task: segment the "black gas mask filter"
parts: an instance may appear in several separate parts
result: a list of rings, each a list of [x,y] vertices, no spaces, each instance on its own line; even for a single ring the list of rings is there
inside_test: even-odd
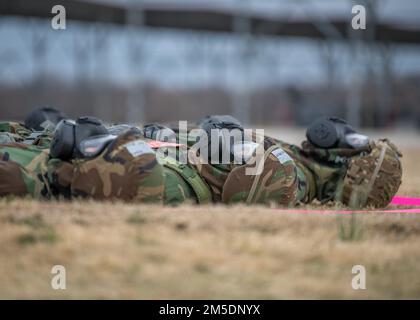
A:
[[[315,146],[323,149],[334,148],[359,148],[367,145],[370,140],[367,136],[360,134],[344,120],[334,117],[327,118],[322,118],[314,121],[307,129],[306,134],[308,141]]]

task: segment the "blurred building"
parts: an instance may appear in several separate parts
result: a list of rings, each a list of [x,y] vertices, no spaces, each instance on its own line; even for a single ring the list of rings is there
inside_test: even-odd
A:
[[[256,1],[164,1],[62,1],[67,11],[67,30],[52,30],[51,23],[53,1],[3,0],[0,5],[0,118],[21,119],[31,108],[47,105],[57,107],[71,115],[90,114],[112,121],[150,121],[193,120],[211,113],[231,113],[246,122],[257,124],[305,125],[316,116],[334,114],[350,120],[357,125],[374,126],[419,125],[420,121],[420,20],[420,2],[413,0],[329,1],[325,0],[279,1],[270,0]],[[366,30],[351,30],[352,6],[357,3],[365,5],[368,13]]]

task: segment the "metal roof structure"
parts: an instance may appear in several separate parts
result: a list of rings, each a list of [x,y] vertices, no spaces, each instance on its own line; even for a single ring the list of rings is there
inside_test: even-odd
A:
[[[129,25],[140,25],[155,28],[168,28],[182,30],[189,30],[232,33],[238,31],[238,19],[245,19],[249,27],[240,29],[240,31],[255,35],[294,37],[305,37],[318,39],[331,38],[342,40],[350,38],[352,33],[349,27],[350,21],[344,17],[332,17],[327,20],[314,17],[293,17],[269,15],[254,11],[234,9],[228,6],[186,4],[141,2],[141,6],[128,3],[118,4],[94,1],[70,0],[61,0],[60,4],[66,8],[67,19],[85,22],[97,22],[124,26]],[[373,26],[374,30],[369,32],[361,32],[360,37],[367,37],[371,41],[404,44],[420,44],[420,26],[410,26],[388,22],[378,21]],[[0,15],[29,17],[52,18],[51,8],[58,3],[52,0],[1,0],[0,5]],[[332,32],[325,32],[325,26]]]

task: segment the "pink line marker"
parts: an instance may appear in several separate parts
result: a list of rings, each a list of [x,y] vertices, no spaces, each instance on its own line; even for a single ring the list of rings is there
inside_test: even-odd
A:
[[[360,214],[384,213],[387,214],[420,214],[420,208],[416,209],[402,209],[380,210],[322,210],[300,209],[279,209],[280,213],[293,214],[304,214],[327,215],[337,215]]]
[[[296,214],[304,214],[327,215],[337,215],[360,214],[382,213],[389,214],[420,214],[420,208],[412,208],[408,209],[391,209],[369,210],[328,210],[306,209],[280,209],[281,213]],[[399,205],[413,207],[420,207],[420,198],[408,197],[400,197],[398,196],[393,198],[391,205]]]
[[[395,196],[390,204],[394,205],[413,206],[420,206],[420,198],[409,197],[405,197]]]

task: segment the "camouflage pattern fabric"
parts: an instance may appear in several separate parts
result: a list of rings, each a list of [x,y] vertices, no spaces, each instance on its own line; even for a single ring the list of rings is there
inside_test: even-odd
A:
[[[363,154],[351,158],[347,172],[339,192],[337,194],[337,199],[349,206],[357,208],[368,206],[379,208],[385,207],[391,202],[392,198],[397,192],[402,181],[402,168],[400,160],[402,156],[401,152],[396,148],[397,147],[385,138],[376,142],[371,143],[372,150],[367,154]]]
[[[31,130],[16,122],[0,122],[0,144],[15,142],[21,142],[25,140],[32,132]]]
[[[372,149],[372,147],[369,143],[365,146],[358,148],[351,149],[349,148],[334,148],[326,149],[318,148],[307,141],[303,141],[302,144],[302,149],[304,154],[308,157],[312,159],[322,163],[335,164],[348,164],[350,158],[363,154],[369,153]]]
[[[18,196],[23,196],[28,193],[28,189],[26,185],[20,168],[18,164],[12,161],[4,160],[4,154],[0,154],[0,196],[11,196],[9,195]]]
[[[401,183],[402,169],[400,160],[401,154],[395,146],[387,140],[380,140],[358,149],[319,149],[305,140],[300,147],[269,137],[263,137],[265,154],[263,172],[259,175],[246,175],[244,171],[252,165],[224,164],[209,164],[200,160],[188,165],[181,164],[174,159],[169,163],[159,163],[159,155],[148,146],[150,140],[143,137],[138,130],[127,130],[107,146],[100,155],[92,159],[76,159],[68,162],[49,158],[50,132],[35,133],[16,122],[1,122],[0,127],[0,196],[14,195],[19,196],[29,195],[37,199],[86,197],[100,200],[105,199],[141,202],[162,202],[170,205],[182,203],[203,203],[200,198],[215,202],[232,203],[240,202],[265,204],[273,202],[283,206],[292,206],[298,202],[309,203],[316,198],[322,202],[336,200],[352,207],[372,206],[377,207],[385,207],[396,193]],[[196,136],[190,135],[187,143],[189,147],[196,143]]]
[[[47,166],[47,177],[50,187],[51,194],[57,199],[71,199],[71,184],[73,179],[74,167],[71,162],[63,161],[59,159],[49,159]]]
[[[190,185],[186,182],[182,176],[181,176],[175,171],[167,167],[163,167],[164,175],[164,204],[169,205],[177,205],[183,203],[189,203],[193,204],[197,203],[194,192]]]
[[[304,202],[309,203],[315,198],[323,204],[336,198],[337,187],[338,183],[342,181],[345,175],[347,168],[346,164],[343,159],[347,160],[343,154],[339,153],[339,157],[340,161],[331,160],[331,156],[336,154],[337,150],[331,152],[331,153],[326,150],[316,150],[316,157],[311,149],[309,153],[306,148],[305,141],[301,150],[296,146],[289,146],[288,149],[294,158],[299,164],[299,166],[305,174],[307,190],[307,195]],[[318,158],[318,154],[322,154],[324,151],[326,158]]]
[[[298,189],[298,201],[304,203],[311,203],[316,197],[322,204],[335,199],[338,182],[343,181],[347,168],[343,159],[347,160],[342,153],[340,158],[332,158],[332,156],[335,153],[325,149],[312,150],[312,145],[308,152],[308,142],[304,141],[301,148],[295,145],[289,144],[281,140],[269,137],[265,139],[282,147],[294,160],[297,166],[299,184]],[[324,155],[324,157],[318,157],[318,155]],[[348,153],[348,150],[343,151]]]
[[[141,155],[140,159],[133,159],[123,152],[110,152],[109,148],[115,148],[124,143],[124,139],[121,138],[108,148],[108,155],[104,153],[95,159],[84,160],[63,161],[59,159],[48,159],[48,156],[38,157],[38,153],[44,148],[48,148],[51,142],[51,132],[33,133],[14,123],[3,123],[4,134],[12,136],[7,142],[22,141],[26,143],[10,144],[2,157],[0,175],[0,196],[13,195],[23,196],[28,194],[38,198],[45,198],[70,199],[76,197],[90,197],[96,199],[118,199],[134,201],[155,202],[161,202],[163,197],[164,204],[172,205],[186,202],[197,203],[197,196],[187,181],[174,170],[154,162],[153,152],[145,145],[138,142],[151,153],[147,155]],[[140,171],[145,170],[142,175],[130,173],[122,164],[123,160],[130,164],[130,168],[137,163]],[[138,140],[149,142],[136,134],[140,132],[130,132],[126,138],[127,142]],[[24,170],[32,158],[39,163],[35,170]],[[106,185],[112,190],[107,194]],[[126,172],[123,176],[118,176],[122,171]],[[11,153],[14,161],[9,161]],[[15,132],[25,133],[17,136]],[[29,142],[34,146],[28,146]],[[106,178],[107,174],[111,178]]]
[[[19,137],[11,133],[7,132],[0,132],[0,144],[4,144],[16,142],[23,141],[19,139]]]
[[[51,195],[47,174],[48,172],[47,165],[49,157],[49,145],[51,138],[49,132],[42,133],[38,133],[34,139],[31,138],[33,132],[21,124],[16,122],[0,122],[0,161],[1,165],[0,180],[1,187],[0,195],[6,195],[10,194],[19,196],[28,195],[38,199],[43,198],[49,198]]]
[[[194,154],[195,161],[192,164],[200,176],[204,179],[211,189],[213,201],[227,203],[243,202],[264,204],[273,203],[284,206],[294,206],[298,198],[298,188],[299,184],[298,173],[298,168],[291,157],[272,141],[268,139],[264,139],[264,150],[267,151],[270,147],[274,146],[271,151],[277,150],[277,155],[283,154],[282,160],[276,157],[274,153],[268,152],[264,161],[264,171],[257,176],[245,174],[246,170],[253,165],[223,164],[211,164],[201,159],[199,155]],[[188,136],[184,136],[176,130],[178,142],[186,142],[190,148],[189,152],[194,152],[191,148],[197,141],[198,136],[189,131]],[[255,181],[255,189],[250,192]],[[194,129],[194,127],[190,127],[189,130]],[[153,126],[156,127],[164,127],[162,126]]]
[[[200,176],[204,179],[211,189],[213,201],[216,202],[222,202],[222,195],[224,184],[229,174],[233,167],[233,165],[215,165],[217,164],[212,165],[207,163],[201,162],[194,163],[194,167],[197,171]]]
[[[372,141],[368,144],[360,148],[351,149],[339,148],[323,149],[317,148],[305,140],[302,144],[302,152],[308,160],[304,164],[313,171],[316,178],[317,194],[318,199],[322,201],[327,201],[332,200],[339,201],[348,206],[356,208],[371,206],[379,208],[386,207],[398,190],[401,183],[402,171],[401,164],[399,159],[402,155],[392,143],[385,139],[377,142]],[[384,150],[383,145],[386,149],[383,154],[384,158],[380,160],[380,150]],[[378,172],[375,174],[376,166],[378,166]]]
[[[157,141],[155,140],[148,140],[147,142],[149,146],[156,150],[158,161],[164,166],[164,185],[165,189],[164,194],[164,203],[167,204],[174,205],[187,202],[188,203],[203,204],[212,202],[212,194],[210,188],[198,173],[193,166],[185,163],[187,156],[187,146],[183,145]],[[184,162],[180,162],[179,159],[183,159]]]
[[[249,164],[239,166],[233,169],[229,174],[223,187],[222,200],[225,203],[245,202],[249,204],[263,204],[274,203],[283,206],[295,206],[297,199],[298,181],[296,167],[294,162],[291,157],[287,155],[285,151],[277,146],[274,146],[265,151],[264,167],[261,173],[254,175],[246,175],[246,168],[250,166]]]
[[[22,196],[25,195],[30,195],[35,198],[48,198],[51,194],[47,177],[47,164],[49,156],[49,150],[47,149],[28,145],[21,143],[0,144],[0,195],[4,196],[9,194]]]
[[[213,198],[215,202],[232,203],[240,202],[264,204],[274,203],[283,206],[294,206],[297,200],[298,184],[297,169],[293,160],[284,150],[277,146],[265,143],[264,146],[265,153],[263,163],[264,167],[261,173],[254,175],[247,175],[246,170],[255,166],[250,164],[241,165],[232,163],[230,164],[210,164],[203,161],[194,163],[195,168],[203,179],[207,182],[211,189],[213,194]]]
[[[29,145],[36,145],[44,148],[48,148],[51,142],[52,138],[52,133],[49,129],[42,132],[35,132],[21,124],[16,122],[0,122],[0,144],[10,143],[17,142],[23,142]]]
[[[78,159],[73,161],[74,169],[73,176],[71,182],[71,193],[73,197],[87,197],[99,200],[105,199],[130,201],[137,202],[161,202],[163,197],[164,187],[164,178],[162,166],[157,162],[156,155],[144,140],[144,138],[136,130],[129,130],[110,143],[100,155],[93,159]]]
[[[296,162],[305,172],[309,195],[304,201],[308,203],[315,197],[322,202],[339,201],[346,205],[356,208],[371,206],[378,208],[386,207],[397,192],[402,180],[402,168],[400,159],[402,155],[395,145],[385,139],[376,142],[372,141],[364,147],[352,149],[340,148],[323,149],[315,147],[309,141],[304,141],[301,148],[276,140],[277,143],[286,149]],[[384,148],[383,160],[380,158],[381,152]],[[374,173],[377,168],[378,172]]]

